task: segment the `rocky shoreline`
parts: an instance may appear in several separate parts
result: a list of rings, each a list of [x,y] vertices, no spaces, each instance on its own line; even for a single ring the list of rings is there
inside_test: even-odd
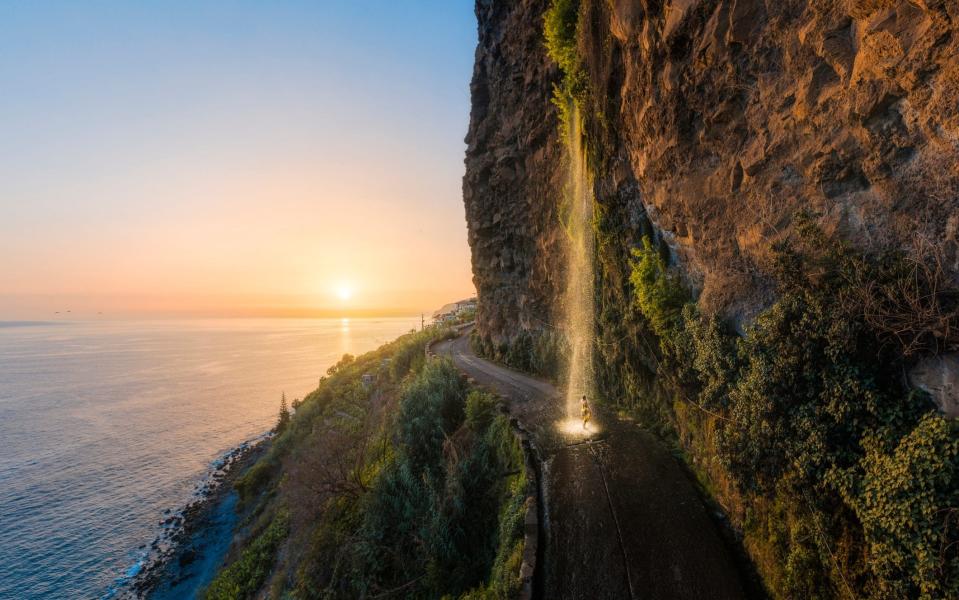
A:
[[[233,483],[266,449],[272,437],[272,433],[266,433],[235,447],[214,461],[207,476],[197,484],[190,502],[180,510],[166,509],[158,523],[160,531],[151,543],[142,545],[139,549],[145,554],[118,581],[116,587],[105,598],[138,599],[151,597],[161,587],[173,588],[190,576],[186,571],[201,558],[208,541],[205,531],[211,528],[217,518],[225,509],[232,514],[234,503],[228,501],[234,493]]]

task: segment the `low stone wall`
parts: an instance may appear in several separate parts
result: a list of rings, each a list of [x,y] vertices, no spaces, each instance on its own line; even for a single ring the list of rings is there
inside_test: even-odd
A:
[[[523,449],[527,483],[526,515],[524,521],[524,550],[520,573],[523,582],[523,586],[520,598],[524,600],[532,599],[537,570],[539,548],[541,492],[540,485],[539,454],[528,433],[515,418],[510,417],[510,422],[513,430]],[[500,409],[504,414],[509,414],[508,408],[505,403],[501,402]]]

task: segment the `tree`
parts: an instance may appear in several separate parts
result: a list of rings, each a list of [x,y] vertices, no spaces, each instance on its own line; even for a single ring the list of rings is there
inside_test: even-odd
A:
[[[290,422],[291,416],[286,402],[285,392],[283,392],[281,396],[281,400],[278,419],[275,429],[275,433],[278,435],[282,434],[287,428]]]

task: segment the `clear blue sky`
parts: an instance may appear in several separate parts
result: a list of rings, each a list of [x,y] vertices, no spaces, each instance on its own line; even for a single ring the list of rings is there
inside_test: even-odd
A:
[[[204,311],[219,307],[322,307],[336,303],[334,292],[350,286],[353,305],[426,308],[472,292],[460,186],[476,28],[471,0],[346,1],[327,2],[3,2],[0,11],[0,318],[37,317],[73,304],[75,310],[122,312]]]

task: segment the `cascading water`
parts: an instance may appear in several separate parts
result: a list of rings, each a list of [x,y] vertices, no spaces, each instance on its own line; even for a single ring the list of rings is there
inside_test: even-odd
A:
[[[569,358],[566,400],[567,418],[580,419],[581,399],[585,394],[591,401],[593,394],[593,382],[594,295],[594,237],[592,223],[594,202],[591,182],[588,173],[583,145],[580,114],[574,102],[570,102],[570,120],[567,132],[568,169],[565,197],[569,210],[566,226],[568,246],[567,253],[567,277],[565,295],[565,325],[569,346]]]

